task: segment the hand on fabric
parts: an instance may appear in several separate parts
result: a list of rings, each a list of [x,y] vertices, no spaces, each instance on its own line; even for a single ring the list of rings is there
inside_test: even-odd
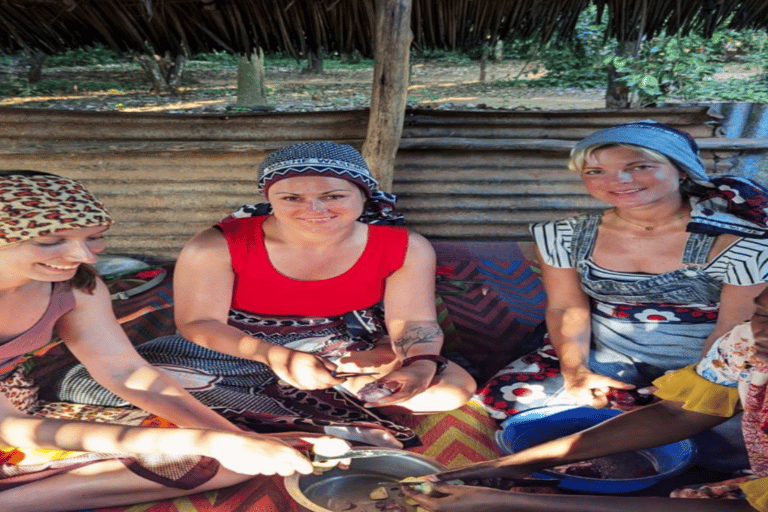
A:
[[[377,381],[382,384],[385,384],[387,388],[394,391],[393,393],[382,397],[374,401],[367,402],[365,406],[376,407],[380,407],[398,404],[424,392],[430,385],[435,375],[436,367],[435,363],[431,361],[418,361],[406,367],[396,369]],[[360,397],[365,399],[365,394]]]
[[[216,432],[206,434],[206,438],[202,444],[207,449],[205,454],[219,461],[224,467],[235,472],[248,475],[274,475],[287,476],[294,473],[311,474],[314,470],[310,460],[281,440],[264,435],[246,432],[240,434]]]
[[[653,395],[658,388],[654,386],[648,386],[638,389],[620,390],[613,387],[607,395],[612,409],[615,409],[627,412],[636,409],[655,403],[662,400]]]
[[[603,408],[609,406],[611,401],[608,395],[610,388],[623,389],[635,389],[633,385],[602,375],[587,370],[583,370],[571,375],[563,374],[565,385],[565,390],[578,404],[591,406],[597,408]]]
[[[344,379],[333,377],[330,372],[335,370],[335,364],[309,353],[286,349],[269,358],[269,365],[279,379],[299,389],[305,390],[326,389],[343,383]]]

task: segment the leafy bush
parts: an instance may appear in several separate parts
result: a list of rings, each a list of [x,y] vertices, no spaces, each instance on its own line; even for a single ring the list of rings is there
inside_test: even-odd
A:
[[[657,37],[644,44],[637,59],[618,55],[608,55],[603,61],[606,66],[612,65],[618,74],[617,81],[624,83],[630,90],[638,93],[641,105],[653,104],[671,97],[686,99],[691,98],[691,86],[713,75],[717,70],[717,64],[709,53],[704,40],[700,36],[690,36],[683,37]]]
[[[740,79],[734,79],[726,81],[715,81],[709,80],[698,83],[692,85],[690,92],[691,97],[702,100],[764,103],[768,104],[768,82],[764,79],[760,80]]]
[[[542,87],[587,88],[605,87],[607,67],[602,64],[601,58],[604,47],[603,36],[605,25],[595,21],[594,7],[585,11],[580,15],[573,38],[567,42],[562,41],[557,34],[549,41],[541,44],[539,36],[505,42],[505,51],[516,58],[535,63],[534,72],[538,72],[542,68],[548,72],[543,77],[528,81],[530,86]]]

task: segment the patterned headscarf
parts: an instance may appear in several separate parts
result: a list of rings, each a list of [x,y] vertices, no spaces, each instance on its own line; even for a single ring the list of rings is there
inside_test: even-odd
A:
[[[329,142],[310,142],[290,145],[272,153],[260,164],[258,171],[258,189],[266,198],[271,185],[283,179],[302,176],[323,176],[343,179],[357,185],[364,193],[367,198],[363,214],[358,220],[372,224],[403,224],[403,218],[395,209],[396,197],[379,189],[378,183],[372,176],[364,159],[356,149],[347,145]],[[245,205],[231,216],[235,217],[245,217],[271,214],[271,207],[267,202],[253,205]]]
[[[12,171],[10,174],[0,173],[0,247],[52,234],[57,231],[111,224],[112,220],[109,214],[101,203],[79,183],[70,179],[50,174],[21,171],[17,173]]]
[[[664,124],[648,120],[606,128],[596,132],[579,141],[572,150],[573,154],[591,147],[614,144],[630,144],[650,149],[666,156],[688,176],[681,185],[681,191],[688,197],[692,208],[691,217],[687,230],[715,235],[727,233],[754,238],[768,238],[768,190],[751,180],[736,176],[727,176],[712,178],[708,176],[703,162],[698,155],[698,147],[694,139],[688,134]]]

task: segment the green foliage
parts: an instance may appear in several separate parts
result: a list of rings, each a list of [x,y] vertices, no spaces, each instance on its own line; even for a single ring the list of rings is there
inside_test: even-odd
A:
[[[52,67],[65,67],[91,65],[100,65],[118,63],[121,59],[121,54],[115,51],[108,49],[99,43],[91,47],[84,47],[67,50],[61,54],[47,56],[46,65]]]
[[[437,61],[443,63],[447,66],[458,64],[470,64],[473,60],[469,54],[461,52],[444,50],[442,49],[423,50],[414,51],[412,57],[412,61],[426,61],[433,62]]]
[[[236,66],[237,62],[238,56],[227,52],[219,51],[212,51],[214,52],[196,54],[191,56],[190,61],[194,61],[196,63],[201,63],[207,67],[211,67],[208,65],[223,66]]]
[[[739,79],[733,79],[726,82],[714,81],[710,80],[691,85],[691,96],[701,100],[764,103],[768,104],[768,81],[764,78],[761,80]]]
[[[504,52],[516,58],[536,63],[536,67],[531,71],[536,72],[543,68],[548,72],[543,77],[528,81],[530,86],[539,87],[590,88],[605,87],[607,68],[600,62],[604,46],[603,34],[605,29],[604,24],[596,23],[594,11],[590,9],[581,14],[572,40],[568,42],[561,41],[556,34],[550,41],[541,44],[538,35],[525,39],[506,41]]]
[[[717,70],[717,64],[712,58],[704,40],[700,37],[691,35],[684,37],[657,37],[644,44],[637,59],[619,55],[607,55],[603,62],[607,66],[613,66],[617,73],[617,81],[623,83],[632,91],[637,93],[641,105],[647,105],[675,97],[685,99],[691,99],[691,86],[714,74]]]
[[[721,30],[714,33],[712,37],[707,43],[713,55],[723,60],[737,60],[765,65],[767,64],[768,54],[768,33],[764,30]]]

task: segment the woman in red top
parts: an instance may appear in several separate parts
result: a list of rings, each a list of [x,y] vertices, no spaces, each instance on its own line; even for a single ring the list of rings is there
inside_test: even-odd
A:
[[[246,432],[192,398],[179,384],[147,363],[136,352],[113,315],[108,289],[89,266],[105,248],[104,235],[113,221],[101,203],[80,184],[68,178],[32,171],[0,171],[0,500],[2,512],[58,511],[120,505],[167,498],[231,486],[259,474],[312,473],[312,463],[289,444],[285,434],[275,437]],[[131,403],[177,424],[180,428],[143,427],[44,417],[39,412],[36,383],[27,374],[29,355],[62,342],[101,384]],[[324,438],[325,450],[340,441]]]
[[[259,190],[270,203],[246,207],[227,219],[195,236],[183,249],[177,263],[174,280],[175,318],[180,336],[156,340],[140,347],[143,357],[173,372],[183,366],[185,386],[194,396],[236,422],[253,429],[305,429],[378,445],[401,446],[415,441],[414,433],[383,415],[395,405],[400,412],[427,413],[451,410],[464,404],[476,387],[473,379],[463,369],[439,356],[444,337],[436,319],[434,296],[435,254],[427,239],[391,223],[400,219],[394,212],[394,197],[379,190],[359,152],[350,146],[325,142],[290,145],[268,156],[259,168]],[[67,397],[82,402],[82,394]],[[345,377],[346,373],[370,375]]]

